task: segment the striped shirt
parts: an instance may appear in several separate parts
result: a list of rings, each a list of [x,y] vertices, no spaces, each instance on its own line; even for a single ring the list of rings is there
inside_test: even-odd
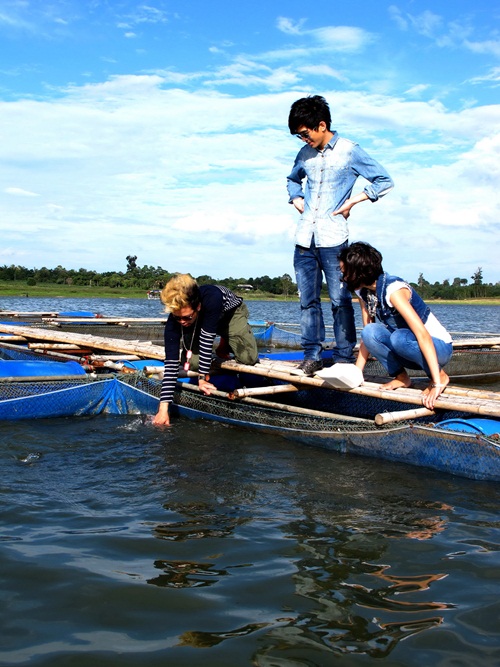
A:
[[[191,349],[198,343],[199,353],[199,373],[204,374],[209,373],[211,364],[214,341],[218,332],[218,325],[222,317],[239,306],[244,300],[223,286],[209,285],[202,285],[200,289],[200,297],[201,308],[195,322],[189,327],[183,327],[170,314],[165,327],[165,352],[164,373],[160,398],[160,402],[172,402],[174,391],[180,367],[180,358],[183,345],[186,350]]]

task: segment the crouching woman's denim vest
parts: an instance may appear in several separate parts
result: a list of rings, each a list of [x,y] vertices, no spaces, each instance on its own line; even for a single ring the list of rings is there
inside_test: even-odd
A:
[[[426,323],[430,312],[430,309],[422,299],[408,283],[399,277],[391,276],[385,272],[377,278],[375,295],[366,288],[361,288],[359,294],[367,306],[368,311],[371,316],[375,315],[391,332],[403,328],[409,328],[408,324],[395,308],[388,306],[386,298],[387,291],[387,287],[394,282],[402,282],[410,288],[410,303],[424,324]],[[376,303],[373,303],[376,297]]]

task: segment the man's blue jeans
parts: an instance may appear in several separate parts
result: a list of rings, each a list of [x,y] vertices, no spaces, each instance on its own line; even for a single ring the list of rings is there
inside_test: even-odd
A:
[[[423,369],[430,378],[430,371],[427,363],[421,351],[415,336],[410,329],[402,328],[391,333],[383,323],[372,323],[365,326],[361,334],[362,340],[371,355],[377,359],[386,369],[390,377],[394,377],[400,373],[406,368],[417,369]],[[436,352],[440,369],[450,360],[453,348],[451,343],[446,343],[440,339],[432,338]]]
[[[325,339],[325,328],[321,303],[322,274],[324,274],[332,307],[334,334],[336,346],[333,350],[333,362],[354,363],[353,349],[356,343],[356,330],[351,295],[341,276],[338,257],[341,250],[347,246],[347,242],[339,246],[320,248],[316,247],[313,240],[310,248],[295,246],[294,264],[300,300],[301,314],[301,340],[305,359],[321,360],[322,343]]]

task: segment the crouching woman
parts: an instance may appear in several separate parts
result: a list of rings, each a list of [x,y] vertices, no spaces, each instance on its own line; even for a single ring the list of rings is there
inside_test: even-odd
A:
[[[400,278],[390,275],[383,270],[381,253],[367,243],[355,242],[341,251],[339,258],[343,278],[350,290],[357,293],[362,312],[363,327],[360,348],[356,364],[362,371],[370,354],[379,360],[393,379],[380,387],[386,390],[391,390],[412,385],[406,369],[423,369],[431,381],[423,393],[422,402],[427,408],[433,409],[436,400],[450,381],[443,368],[452,356],[452,340],[450,335],[423,300],[407,282]]]

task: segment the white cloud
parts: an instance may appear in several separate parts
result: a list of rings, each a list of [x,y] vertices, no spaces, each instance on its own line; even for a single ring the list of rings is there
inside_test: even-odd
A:
[[[397,6],[391,5],[388,9],[389,17],[393,20],[400,30],[405,31],[408,29],[408,21],[402,14],[401,10]]]
[[[424,92],[429,89],[429,85],[427,84],[417,84],[411,87],[404,93],[410,96],[418,97]]]
[[[302,29],[305,23],[305,19],[301,19],[300,21],[293,21],[292,19],[284,17],[279,17],[277,21],[277,26],[280,31],[286,34],[291,35],[298,35],[302,34]]]
[[[493,67],[488,73],[481,76],[477,76],[469,80],[470,83],[475,84],[479,84],[491,82],[495,86],[500,83],[500,67]]]
[[[142,4],[137,6],[133,14],[129,14],[127,18],[133,23],[165,23],[169,20],[166,12],[154,6],[145,4]]]
[[[409,22],[413,25],[417,33],[421,34],[427,37],[433,38],[440,29],[443,24],[443,20],[442,17],[428,10],[427,10],[418,15],[408,15]]]
[[[304,29],[305,20],[298,21],[294,21],[288,18],[280,17],[277,24],[278,29],[286,34],[297,37],[307,37],[321,46],[335,52],[344,52],[348,53],[361,50],[373,40],[373,35],[361,28],[350,26],[326,26],[314,29]]]
[[[281,90],[294,85],[299,81],[299,77],[289,67],[272,68],[256,62],[241,58],[229,65],[222,67],[215,72],[212,78],[208,77],[204,85],[211,86],[215,81],[219,85],[230,86],[237,85],[245,88],[254,87],[263,87],[269,90]]]
[[[321,77],[332,78],[341,81],[347,81],[347,77],[339,71],[334,69],[328,65],[311,65],[309,66],[302,66],[298,68],[298,71],[308,77],[314,76],[315,77]]]
[[[481,42],[474,42],[469,40],[465,40],[464,43],[465,47],[474,53],[490,55],[497,57],[500,57],[500,40],[488,40]]]
[[[0,177],[5,185],[0,203],[10,226],[2,232],[4,248],[13,249],[12,261],[28,266],[63,266],[101,270],[122,270],[127,253],[137,254],[141,263],[217,277],[292,273],[292,237],[297,217],[287,200],[285,180],[301,144],[288,134],[287,117],[292,102],[310,91],[278,87],[283,72],[251,59],[238,58],[225,76],[275,78],[277,91],[239,96],[198,87],[194,92],[169,85],[169,73],[114,77],[102,83],[68,87],[57,99],[42,101],[22,100],[0,104],[0,124],[4,132],[0,150]],[[333,89],[321,91],[330,102],[335,125],[342,135],[357,140],[389,170],[397,186],[382,202],[357,206],[351,217],[352,240],[361,238],[382,246],[395,268],[412,280],[428,264],[441,280],[443,255],[451,265],[483,266],[486,280],[498,279],[496,254],[491,239],[498,223],[499,141],[495,128],[500,125],[498,105],[480,106],[451,112],[443,103]],[[332,82],[335,71],[322,72]],[[201,72],[188,73],[205,81]],[[479,245],[487,234],[491,242]]]
[[[363,29],[347,26],[327,26],[309,32],[319,43],[335,51],[346,52],[360,51],[373,41],[373,36]]]
[[[8,187],[3,191],[8,194],[16,196],[29,197],[33,197],[40,196],[36,194],[36,193],[24,190],[25,189],[14,187]]]
[[[35,25],[21,16],[22,12],[17,11],[19,7],[11,6],[10,8],[6,7],[0,12],[0,24],[10,28],[33,31],[35,30]]]

